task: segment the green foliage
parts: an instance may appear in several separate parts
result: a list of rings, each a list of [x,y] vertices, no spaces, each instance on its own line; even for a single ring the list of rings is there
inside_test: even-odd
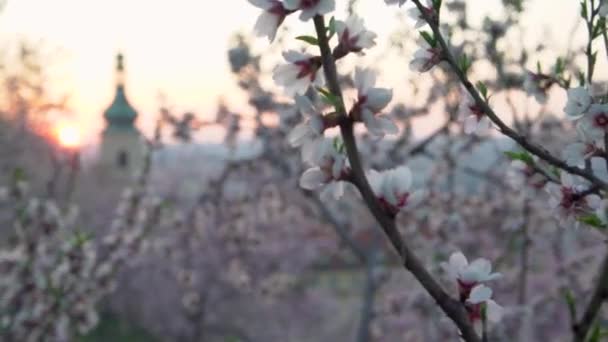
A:
[[[485,100],[488,101],[488,89],[486,85],[482,81],[478,81],[480,82],[477,82],[476,87],[480,92]]]
[[[13,182],[17,183],[15,182],[25,181],[27,177],[26,178],[26,173],[24,169],[19,167],[18,167],[14,169],[12,175]]]
[[[465,54],[463,54],[460,58],[458,62],[459,67],[462,72],[466,75],[470,69],[470,68],[472,65],[472,60]]]
[[[442,0],[433,0],[432,3],[433,7],[436,12],[439,12],[442,4]]]
[[[503,0],[503,4],[506,8],[510,8],[514,10],[519,13],[523,12],[523,0]]]
[[[332,106],[337,110],[341,108],[342,104],[341,98],[340,97],[335,95],[325,88],[319,87],[317,89],[319,92],[323,101]]]
[[[329,22],[327,29],[328,33],[328,39],[331,39],[334,35],[336,32],[336,24],[335,17],[332,17]]]
[[[304,36],[299,36],[294,39],[299,40],[307,43],[311,45],[317,46],[318,44],[318,39],[312,36],[302,35]]]
[[[594,214],[589,214],[578,218],[578,221],[583,223],[589,226],[602,229],[606,228],[606,226],[598,216]]]
[[[69,243],[75,246],[80,246],[84,245],[88,241],[92,240],[93,236],[92,234],[87,232],[78,231],[73,234],[73,235]]]
[[[577,315],[576,304],[575,299],[570,289],[564,289],[563,292],[564,297],[569,311],[570,317],[573,322],[577,319]]]
[[[603,31],[604,31],[606,22],[606,18],[602,17],[601,17],[593,28],[592,34],[592,38],[595,39],[602,35]]]
[[[608,336],[608,332],[605,328],[604,330],[597,322],[593,325],[591,332],[585,340],[587,342],[596,342],[605,341]]]
[[[141,328],[121,320],[115,316],[110,314],[106,314],[100,317],[100,323],[93,331],[86,336],[80,338],[77,342],[156,342],[160,341]]]
[[[339,137],[335,137],[333,140],[333,146],[336,151],[340,153],[344,153],[345,152],[345,148],[343,140]]]
[[[532,156],[526,151],[519,152],[513,151],[507,151],[503,153],[511,160],[519,160],[529,165],[534,164],[534,161]]]
[[[436,47],[438,42],[433,33],[432,33],[425,31],[421,31],[419,32],[423,39],[433,48],[435,48]]]
[[[581,6],[581,10],[580,14],[583,19],[588,20],[588,17],[587,0],[582,0],[580,4]]]

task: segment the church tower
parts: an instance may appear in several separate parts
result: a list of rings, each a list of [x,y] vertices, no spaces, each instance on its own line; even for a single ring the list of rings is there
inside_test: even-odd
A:
[[[135,121],[137,117],[137,112],[131,105],[126,97],[125,88],[125,79],[124,60],[122,54],[118,54],[116,64],[116,86],[115,95],[113,101],[104,113],[104,117],[106,122],[106,127],[102,134],[100,165],[106,173],[119,176],[131,176],[141,168],[144,156],[144,146],[141,134],[135,126]]]

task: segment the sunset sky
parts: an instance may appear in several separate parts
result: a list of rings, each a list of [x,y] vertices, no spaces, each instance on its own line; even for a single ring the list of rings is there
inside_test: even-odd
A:
[[[101,114],[113,96],[114,70],[114,55],[121,50],[126,57],[128,95],[142,116],[140,122],[145,127],[151,120],[144,119],[157,112],[157,93],[163,90],[176,108],[211,115],[220,96],[237,107],[244,106],[226,62],[226,53],[231,35],[239,31],[250,31],[259,12],[244,0],[51,0],[8,0],[7,6],[0,17],[0,32],[7,41],[19,37],[34,41],[40,40],[45,50],[58,51],[50,63],[52,85],[57,92],[70,94],[70,104],[77,116],[78,125],[89,132],[98,132],[101,126]],[[558,44],[564,43],[564,36],[576,22],[577,0],[531,0],[524,20],[532,37],[545,36]],[[383,40],[395,28],[392,24],[397,8],[381,5],[382,0],[362,0],[360,8],[370,29],[377,32]],[[500,0],[467,1],[472,8],[471,15],[474,20],[481,18],[483,13],[494,13]],[[398,65],[400,74],[408,73],[407,64]],[[259,40],[259,49],[269,45],[265,40]],[[299,26],[294,34],[306,33],[306,29]],[[342,9],[348,1],[337,0],[338,6]],[[96,133],[84,135],[95,137]]]

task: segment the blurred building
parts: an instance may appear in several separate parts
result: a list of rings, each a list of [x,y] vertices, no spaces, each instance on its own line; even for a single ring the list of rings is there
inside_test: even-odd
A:
[[[106,127],[102,134],[100,155],[99,158],[99,165],[105,174],[119,176],[131,176],[141,168],[144,156],[144,145],[141,133],[135,125],[137,116],[137,112],[129,102],[125,92],[125,76],[124,59],[122,54],[118,54],[116,64],[116,87],[114,99],[111,104],[104,113],[104,117],[106,122]]]

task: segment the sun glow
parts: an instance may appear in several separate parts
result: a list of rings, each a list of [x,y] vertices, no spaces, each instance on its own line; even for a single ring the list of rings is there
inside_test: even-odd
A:
[[[61,123],[56,126],[56,135],[58,143],[63,147],[72,149],[77,148],[81,145],[82,138],[80,130],[76,126],[72,124],[66,123]]]

